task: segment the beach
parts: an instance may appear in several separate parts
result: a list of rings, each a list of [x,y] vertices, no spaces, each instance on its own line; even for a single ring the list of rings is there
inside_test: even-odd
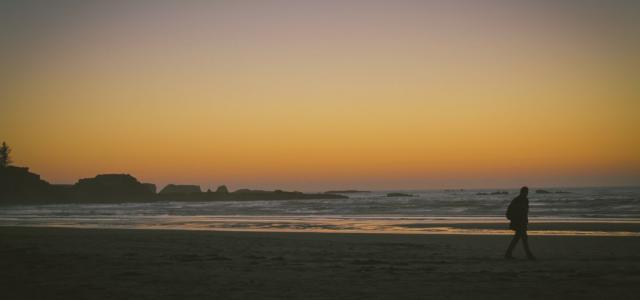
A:
[[[515,251],[516,260],[503,260],[504,251],[510,239],[507,235],[417,234],[371,234],[292,232],[241,232],[174,230],[94,229],[19,227],[0,227],[0,277],[4,299],[311,299],[462,299],[536,298],[557,299],[577,298],[588,299],[635,299],[640,292],[640,238],[632,236],[531,236],[529,242],[539,261],[526,261],[520,244]]]
[[[279,0],[153,1],[13,1],[0,4],[1,77],[0,140],[0,300],[161,300],[165,299],[262,300],[544,299],[640,299],[640,67],[640,1],[448,1],[384,0],[284,1]]]

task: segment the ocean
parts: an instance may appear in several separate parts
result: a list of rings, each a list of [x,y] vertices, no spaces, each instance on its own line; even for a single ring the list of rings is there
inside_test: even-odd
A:
[[[9,206],[0,207],[0,226],[43,226],[97,228],[181,229],[194,230],[293,231],[392,233],[502,234],[510,234],[504,214],[509,203],[517,194],[518,190],[398,190],[355,193],[347,194],[350,199],[189,202],[170,202],[103,204],[68,204]],[[541,188],[550,193],[537,193],[532,189],[530,195],[530,234],[605,235],[640,235],[640,187],[601,187],[597,188]],[[411,193],[412,197],[386,197],[389,192]]]

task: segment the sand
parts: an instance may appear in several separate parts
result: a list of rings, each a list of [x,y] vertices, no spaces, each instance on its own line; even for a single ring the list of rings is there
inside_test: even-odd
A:
[[[370,299],[491,299],[514,298],[577,299],[636,299],[640,293],[640,237],[562,236],[534,236],[530,238],[532,249],[540,259],[534,262],[526,261],[520,245],[516,252],[517,260],[504,260],[502,256],[510,237],[489,235],[423,235],[229,232],[158,230],[90,229],[0,227],[0,282],[2,299]]]

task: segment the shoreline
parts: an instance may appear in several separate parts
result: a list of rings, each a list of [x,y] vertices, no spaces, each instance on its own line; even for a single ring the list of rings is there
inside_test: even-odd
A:
[[[419,236],[440,235],[463,236],[513,236],[514,232],[509,230],[499,231],[469,230],[452,230],[444,228],[436,231],[422,232],[412,232],[408,231],[394,232],[365,231],[351,230],[338,231],[324,230],[291,230],[265,229],[261,230],[239,229],[195,229],[173,228],[151,228],[129,227],[116,227],[66,226],[62,225],[52,226],[26,226],[0,225],[0,228],[40,228],[92,230],[141,230],[164,231],[206,232],[239,233],[282,233],[303,234],[360,235],[412,235]],[[614,232],[602,231],[533,231],[529,230],[527,236],[553,237],[640,237],[640,233],[634,232],[618,231]]]
[[[12,217],[0,217],[0,227],[11,227],[115,229],[169,230],[232,232],[313,232],[336,234],[386,234],[395,235],[402,234],[427,235],[513,235],[513,231],[507,228],[509,223],[498,219],[485,220],[471,219],[442,219],[408,218],[398,219],[376,218],[280,216],[139,216],[134,218],[108,217],[97,218],[92,216],[78,217],[33,217],[16,216]],[[536,236],[623,236],[640,237],[640,220],[563,220],[533,219],[529,225],[529,235]]]

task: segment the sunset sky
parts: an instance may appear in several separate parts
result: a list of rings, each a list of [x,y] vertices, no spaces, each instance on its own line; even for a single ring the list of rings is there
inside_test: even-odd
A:
[[[640,185],[640,1],[269,1],[148,1],[0,1],[0,139],[12,145],[15,165],[26,166],[52,183],[69,183],[101,173],[129,173],[146,182],[200,184],[204,189],[226,183],[233,190],[241,187],[312,191],[341,188],[375,189],[546,186]]]

